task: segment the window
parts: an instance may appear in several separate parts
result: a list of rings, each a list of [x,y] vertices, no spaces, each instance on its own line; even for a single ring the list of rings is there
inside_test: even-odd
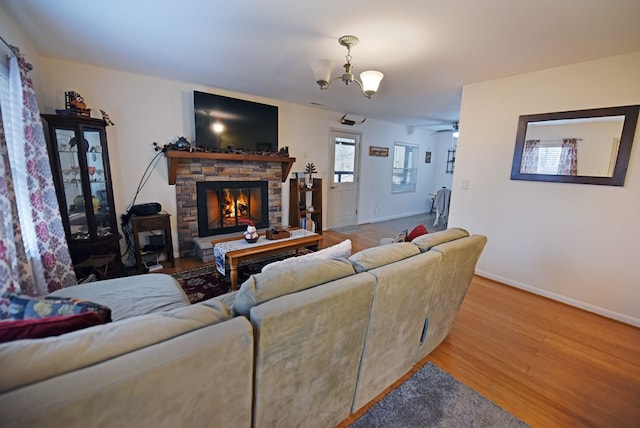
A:
[[[336,137],[334,143],[334,183],[352,183],[354,180],[356,144],[356,140],[352,138]]]
[[[417,177],[417,169],[418,147],[396,142],[394,146],[394,154],[392,180],[392,193],[415,192]]]
[[[541,174],[547,174],[556,175],[558,172],[558,167],[561,155],[562,149],[561,143],[541,143],[538,152],[538,160],[536,173]]]
[[[24,154],[20,155],[23,143],[16,132],[18,126],[23,126],[21,122],[22,116],[21,108],[22,100],[18,100],[18,106],[16,106],[16,97],[11,98],[11,92],[22,94],[21,89],[15,87],[14,82],[9,81],[9,65],[2,62],[0,66],[0,114],[2,114],[5,137],[7,145],[7,153],[9,161],[10,172],[15,192],[15,198],[23,242],[27,256],[32,258],[39,257],[38,242],[35,226],[30,215],[32,207],[27,185],[28,175],[27,163]]]

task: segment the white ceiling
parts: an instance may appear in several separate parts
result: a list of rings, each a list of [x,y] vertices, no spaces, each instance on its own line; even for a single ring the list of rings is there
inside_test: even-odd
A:
[[[322,108],[416,126],[426,126],[458,120],[462,85],[640,50],[640,0],[401,0],[389,1],[359,0],[342,1],[268,0],[109,0],[0,0],[18,23],[29,35],[42,55],[220,88],[308,105],[317,102]],[[319,57],[335,62],[334,76],[341,72],[346,50],[336,42],[344,34],[355,34],[361,42],[351,50],[356,75],[367,69],[377,69],[385,74],[379,92],[370,100],[361,95],[357,86],[336,82],[328,91],[319,91],[308,64]]]

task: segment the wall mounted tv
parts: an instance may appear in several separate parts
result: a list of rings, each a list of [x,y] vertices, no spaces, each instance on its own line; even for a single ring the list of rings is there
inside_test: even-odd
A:
[[[278,152],[278,107],[249,101],[196,91],[194,91],[195,137],[196,146],[215,151],[223,151],[229,149],[251,152]]]

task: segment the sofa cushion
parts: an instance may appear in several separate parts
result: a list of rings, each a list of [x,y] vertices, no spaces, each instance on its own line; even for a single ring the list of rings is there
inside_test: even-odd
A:
[[[442,255],[442,261],[439,275],[435,282],[435,286],[432,298],[429,304],[427,320],[428,328],[418,351],[416,362],[424,358],[443,341],[453,326],[455,318],[462,304],[475,272],[477,263],[487,242],[487,238],[482,235],[473,235],[441,244],[431,250]]]
[[[413,240],[412,243],[418,246],[421,252],[429,251],[433,247],[440,244],[469,236],[469,232],[461,228],[451,228],[446,230],[432,233],[420,236]]]
[[[263,272],[273,269],[279,269],[285,266],[297,264],[312,260],[334,259],[345,258],[349,257],[351,254],[351,240],[347,239],[339,243],[321,250],[296,257],[290,257],[283,260],[273,262],[264,266],[262,269]]]
[[[96,312],[85,312],[69,315],[59,315],[42,318],[25,319],[10,321],[9,320],[0,322],[0,343],[16,340],[25,339],[32,339],[56,336],[88,327],[105,323],[105,319]]]
[[[253,358],[253,334],[251,324],[243,316],[216,324],[210,324],[178,334],[171,338],[136,347],[80,369],[72,370],[62,361],[65,370],[44,379],[10,389],[2,394],[0,401],[1,426],[6,427],[102,427],[251,427]],[[151,330],[173,329],[174,324],[186,325],[186,321],[173,319],[162,313],[143,316],[85,330],[98,330],[119,324],[126,325],[137,318],[155,319],[158,326],[144,325]],[[24,372],[56,369],[58,358],[50,352],[39,366],[29,366],[32,356],[24,353],[12,367],[22,363]],[[23,345],[51,340],[50,339],[14,342]],[[189,308],[200,311],[210,308],[196,304]],[[6,361],[2,360],[3,378],[0,383],[4,384]],[[145,339],[146,332],[142,329],[138,334],[140,340]],[[84,347],[80,346],[74,351],[85,353]],[[61,338],[77,334],[71,333]]]
[[[375,276],[366,273],[342,278],[320,286],[311,288],[266,302],[251,309],[250,318],[255,333],[255,355],[253,421],[253,427],[333,427],[349,416],[358,374],[358,370],[369,319],[369,314],[374,296]]]
[[[210,300],[205,302],[179,308],[169,311],[143,315],[80,330],[58,336],[32,340],[14,341],[0,344],[0,359],[3,363],[3,376],[0,376],[0,394],[27,385],[86,367],[159,343],[164,342],[192,331],[223,322],[231,318],[230,310],[220,302]]]
[[[413,256],[421,252],[414,244],[404,242],[402,243],[396,243],[365,249],[353,255],[348,259],[357,273],[363,272]]]
[[[146,274],[100,281],[64,288],[49,294],[49,296],[62,297],[72,297],[89,300],[110,307],[113,321],[129,318],[135,316],[170,310],[190,305],[190,301],[179,284],[172,276],[165,274]]]
[[[376,277],[375,296],[370,313],[366,340],[360,363],[357,389],[354,398],[352,411],[355,412],[378,395],[382,391],[410,370],[415,363],[415,356],[418,349],[429,304],[440,269],[442,255],[436,251],[428,251],[406,259],[370,270],[366,273]]]
[[[9,301],[9,312],[11,319],[15,320],[32,319],[38,319],[56,316],[63,316],[90,312],[94,312],[106,322],[111,321],[111,311],[109,307],[85,300],[74,298],[38,297],[28,296],[13,292],[6,292],[3,297]]]
[[[406,240],[407,242],[411,242],[414,239],[420,236],[427,234],[428,232],[426,228],[422,223],[411,230],[408,234]]]
[[[344,259],[331,259],[329,260],[312,260],[299,264],[286,265],[281,268],[269,270],[249,277],[241,286],[236,295],[232,308],[235,314],[248,316],[250,309],[254,306],[277,297],[309,288],[354,274],[353,266]]]

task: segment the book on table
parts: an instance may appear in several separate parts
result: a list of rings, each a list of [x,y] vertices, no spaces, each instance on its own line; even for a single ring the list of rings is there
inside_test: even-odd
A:
[[[311,232],[316,232],[316,222],[310,218],[306,217],[302,217],[304,218],[301,218],[300,226],[301,228]]]

